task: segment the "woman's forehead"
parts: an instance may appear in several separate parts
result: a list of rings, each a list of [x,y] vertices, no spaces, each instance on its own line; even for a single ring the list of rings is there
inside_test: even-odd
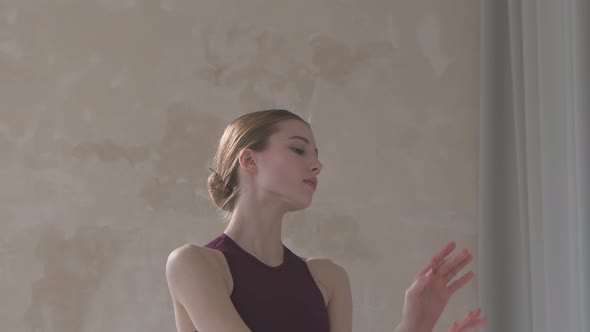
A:
[[[297,120],[287,120],[279,123],[279,130],[275,134],[280,137],[284,139],[288,139],[293,136],[301,136],[309,140],[313,140],[313,134],[309,126],[302,122]]]

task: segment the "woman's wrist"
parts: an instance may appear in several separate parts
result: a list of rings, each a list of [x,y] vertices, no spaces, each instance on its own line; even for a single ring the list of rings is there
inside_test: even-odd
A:
[[[403,324],[399,324],[395,329],[394,332],[414,332],[413,330]]]
[[[400,326],[398,325],[394,330],[394,332],[410,332],[408,331],[407,331]]]

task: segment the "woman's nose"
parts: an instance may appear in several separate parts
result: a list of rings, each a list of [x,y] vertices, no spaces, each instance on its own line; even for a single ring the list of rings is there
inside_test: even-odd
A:
[[[312,170],[318,174],[319,174],[323,167],[322,163],[317,160],[313,165]]]

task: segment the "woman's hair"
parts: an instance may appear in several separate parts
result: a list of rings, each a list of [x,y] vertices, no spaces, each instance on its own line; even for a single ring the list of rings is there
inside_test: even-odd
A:
[[[277,124],[283,120],[294,119],[302,122],[309,126],[307,122],[297,115],[287,110],[277,109],[270,109],[245,114],[237,118],[228,125],[219,141],[218,148],[214,158],[214,171],[208,176],[208,191],[214,203],[224,211],[223,216],[227,219],[232,215],[234,207],[240,191],[238,180],[239,154],[243,149],[248,148],[257,151],[261,151],[265,149],[268,142],[268,138],[279,130]]]

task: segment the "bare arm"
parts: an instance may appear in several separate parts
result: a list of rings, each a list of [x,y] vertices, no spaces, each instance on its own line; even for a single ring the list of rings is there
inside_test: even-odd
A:
[[[173,251],[168,257],[166,265],[166,275],[169,288],[172,296],[175,301],[175,310],[185,310],[198,332],[251,332],[239,315],[231,301],[229,291],[219,267],[205,256],[204,249],[193,245],[187,245]],[[183,332],[177,321],[178,332]]]

